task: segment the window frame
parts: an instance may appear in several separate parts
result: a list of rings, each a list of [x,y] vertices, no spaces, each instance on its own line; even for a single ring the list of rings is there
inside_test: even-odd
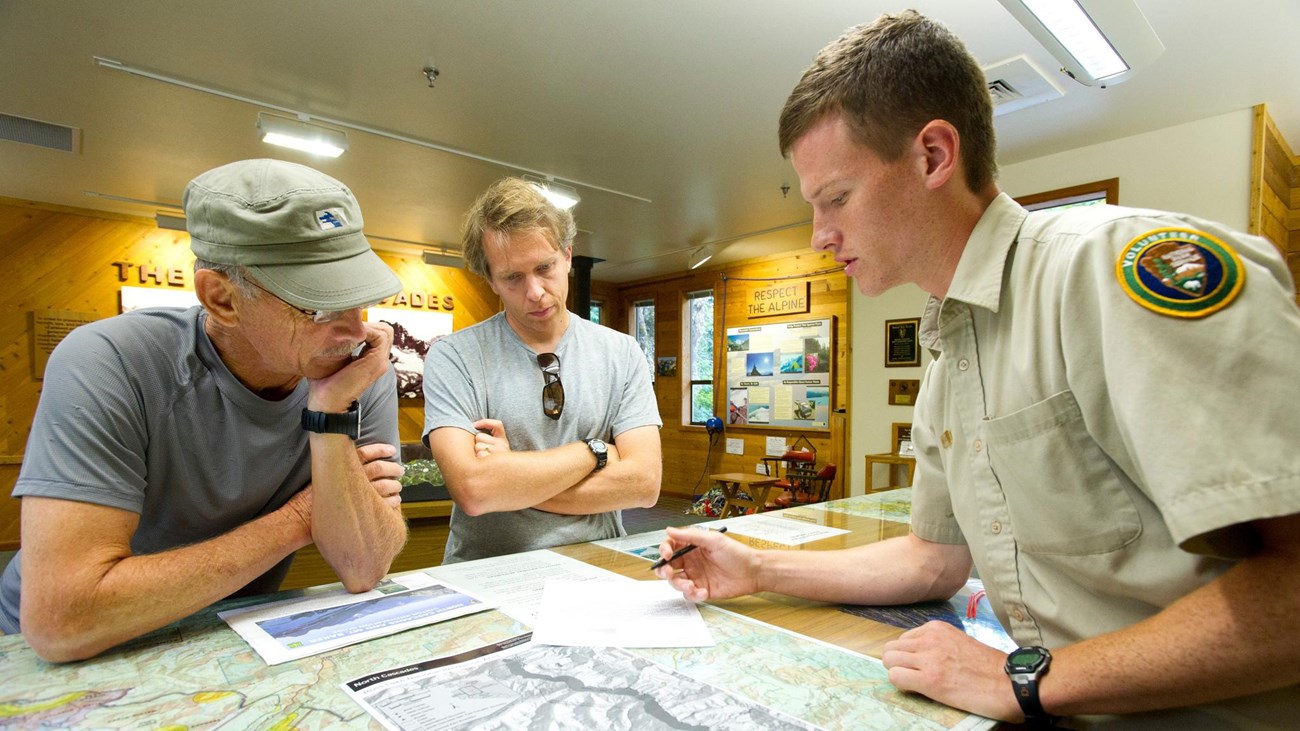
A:
[[[683,404],[681,421],[683,425],[704,426],[705,420],[695,421],[694,416],[695,390],[697,386],[706,386],[711,389],[710,410],[705,419],[715,416],[717,411],[717,369],[716,294],[712,288],[689,291],[683,295],[682,306],[682,319],[685,325],[682,329],[682,351],[686,356],[681,371],[683,375],[682,382]],[[712,333],[710,339],[712,347],[708,380],[695,379],[695,343],[697,339],[694,330],[694,319],[691,311],[694,301],[708,297],[711,302]]]
[[[656,303],[654,297],[633,300],[628,310],[629,324],[629,332],[637,343],[646,359],[650,374],[651,382],[655,381],[656,375],[656,357],[655,346],[657,323],[655,312]],[[648,306],[651,315],[650,340],[648,349],[639,332],[637,319],[638,311]]]
[[[1013,200],[1029,211],[1041,210],[1071,206],[1093,201],[1099,201],[1112,205],[1119,205],[1119,178],[1116,177],[1017,197]]]

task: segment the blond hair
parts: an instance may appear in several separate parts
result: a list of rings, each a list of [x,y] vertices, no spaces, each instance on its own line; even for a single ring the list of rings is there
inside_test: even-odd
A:
[[[485,278],[491,277],[484,247],[489,234],[502,243],[515,233],[540,231],[559,252],[570,250],[576,234],[576,226],[571,213],[555,206],[543,196],[536,186],[520,178],[509,177],[498,180],[479,196],[466,215],[463,230],[463,256],[469,270]]]

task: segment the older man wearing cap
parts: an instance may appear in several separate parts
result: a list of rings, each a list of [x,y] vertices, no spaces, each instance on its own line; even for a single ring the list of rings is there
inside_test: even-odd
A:
[[[273,160],[251,160],[218,167],[191,181],[183,199],[196,260],[195,288],[202,308],[132,312],[78,328],[52,354],[15,495],[22,498],[22,549],[0,579],[0,628],[23,632],[37,653],[52,662],[87,658],[229,596],[277,589],[297,549],[314,542],[350,591],[369,590],[384,575],[406,539],[399,510],[395,379],[389,361],[392,330],[361,321],[361,308],[401,291],[400,281],[369,248],[357,202],[346,185],[307,167]]]

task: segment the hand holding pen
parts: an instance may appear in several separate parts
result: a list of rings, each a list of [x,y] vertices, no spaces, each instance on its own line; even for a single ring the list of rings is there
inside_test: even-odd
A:
[[[691,544],[677,550],[668,558],[661,558],[652,564],[650,570],[656,570],[663,566],[672,562],[696,549],[698,546],[695,544]],[[715,532],[722,533],[726,533],[728,529],[725,525]]]

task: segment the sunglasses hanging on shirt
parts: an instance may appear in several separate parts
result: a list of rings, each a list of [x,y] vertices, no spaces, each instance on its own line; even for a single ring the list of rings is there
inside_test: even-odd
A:
[[[537,356],[537,362],[542,371],[545,381],[542,391],[542,407],[545,415],[554,420],[558,420],[563,412],[565,398],[563,386],[559,376],[560,366],[560,360],[555,353],[542,353]]]

